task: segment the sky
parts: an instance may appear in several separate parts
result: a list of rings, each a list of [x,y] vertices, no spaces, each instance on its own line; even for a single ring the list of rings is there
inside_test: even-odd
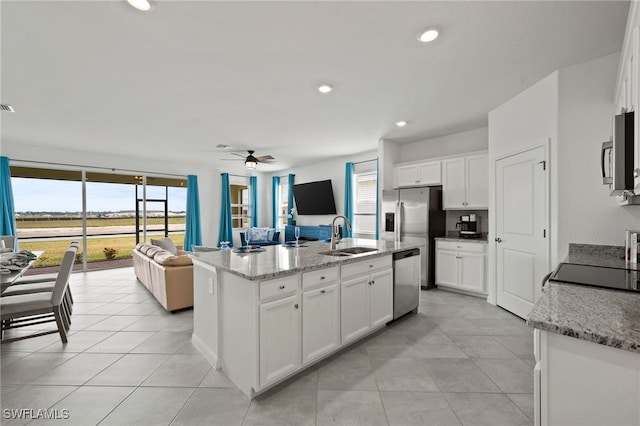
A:
[[[11,178],[14,199],[14,208],[16,212],[37,211],[82,212],[82,182],[43,179]],[[135,189],[134,185],[87,182],[87,211],[93,212],[102,211],[115,212],[125,210],[130,211],[135,210]],[[169,211],[186,211],[186,188],[169,188]],[[149,187],[147,189],[147,198],[165,199],[165,187]],[[162,210],[164,207],[162,203],[148,203],[147,210]]]

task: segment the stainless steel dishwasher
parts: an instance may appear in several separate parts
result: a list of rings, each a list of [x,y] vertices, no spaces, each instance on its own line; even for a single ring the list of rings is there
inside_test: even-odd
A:
[[[394,313],[393,318],[396,319],[412,311],[417,311],[420,297],[420,286],[421,280],[420,273],[421,269],[420,261],[421,257],[419,248],[407,250],[393,253],[394,283],[393,281],[394,289],[393,295]]]

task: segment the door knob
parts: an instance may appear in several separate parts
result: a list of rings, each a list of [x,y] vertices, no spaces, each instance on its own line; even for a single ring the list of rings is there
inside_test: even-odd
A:
[[[498,243],[502,243],[503,241],[501,238],[497,237],[496,236],[495,241]]]

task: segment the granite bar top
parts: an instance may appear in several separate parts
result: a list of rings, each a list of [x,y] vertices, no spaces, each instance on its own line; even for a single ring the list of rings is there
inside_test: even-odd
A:
[[[640,353],[640,293],[622,291],[563,283],[549,282],[545,287],[540,298],[528,316],[527,324],[531,327],[625,350]],[[619,256],[624,254],[624,247],[575,245],[571,244],[565,263],[576,263],[596,266],[615,267],[625,267],[624,259]]]
[[[264,247],[265,251],[250,253],[235,253],[231,250],[223,250],[212,252],[205,252],[189,253],[193,259],[250,280],[263,280],[331,266],[359,261],[365,259],[379,257],[408,249],[421,248],[419,243],[398,243],[391,241],[360,239],[343,239],[341,243],[337,245],[337,250],[349,247],[369,247],[377,250],[352,256],[335,256],[319,254],[319,252],[330,251],[330,244],[318,241],[305,241],[303,246],[290,248],[280,245]]]
[[[482,233],[482,236],[479,238],[459,238],[459,231],[448,231],[446,237],[435,237],[434,240],[459,242],[468,243],[466,242],[475,243],[479,243],[488,244],[488,237],[487,233]]]

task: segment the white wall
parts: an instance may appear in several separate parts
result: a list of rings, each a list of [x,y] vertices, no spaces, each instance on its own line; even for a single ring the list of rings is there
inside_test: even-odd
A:
[[[269,186],[267,202],[270,206],[271,194],[271,176],[283,176],[291,173],[295,174],[295,183],[298,184],[321,180],[331,179],[335,200],[337,215],[344,214],[344,200],[345,172],[346,162],[357,162],[371,160],[377,158],[378,154],[376,150],[363,153],[342,157],[319,163],[307,165],[277,172],[273,174],[265,179]],[[297,215],[297,224],[302,225],[313,225],[330,224],[335,215]],[[265,217],[269,217],[267,223],[271,223],[271,215],[270,208]]]
[[[400,144],[399,154],[396,162],[408,162],[438,157],[463,154],[471,152],[487,150],[488,146],[488,128],[484,127],[478,129],[457,133],[429,139],[413,143]]]
[[[566,257],[569,242],[580,243],[614,245],[624,245],[624,229],[640,229],[640,206],[620,206],[618,197],[609,197],[609,187],[603,185],[600,170],[600,151],[602,141],[610,140],[615,109],[613,102],[615,86],[620,55],[617,53],[561,70],[559,76],[559,112],[558,177],[557,181],[559,197],[558,202],[558,261]]]
[[[200,195],[201,220],[203,244],[208,245],[217,245],[218,238],[220,193],[221,180],[219,171],[202,164],[188,164],[175,162],[152,160],[119,155],[108,155],[72,150],[39,147],[5,141],[2,147],[2,155],[14,160],[64,164],[80,167],[105,167],[115,170],[115,174],[120,170],[146,172],[153,174],[174,174],[186,176],[190,174],[197,175]]]
[[[489,245],[488,268],[488,302],[496,304],[495,285],[495,265],[496,253],[494,240],[496,227],[495,220],[495,214],[491,208],[495,203],[495,170],[494,165],[497,158],[522,149],[536,145],[544,141],[549,141],[550,150],[551,198],[551,220],[550,227],[552,240],[556,222],[552,211],[557,208],[557,202],[553,202],[558,192],[553,190],[554,172],[558,168],[555,164],[556,155],[554,153],[557,144],[558,124],[558,72],[554,73],[534,85],[489,113],[488,143],[489,155]]]

